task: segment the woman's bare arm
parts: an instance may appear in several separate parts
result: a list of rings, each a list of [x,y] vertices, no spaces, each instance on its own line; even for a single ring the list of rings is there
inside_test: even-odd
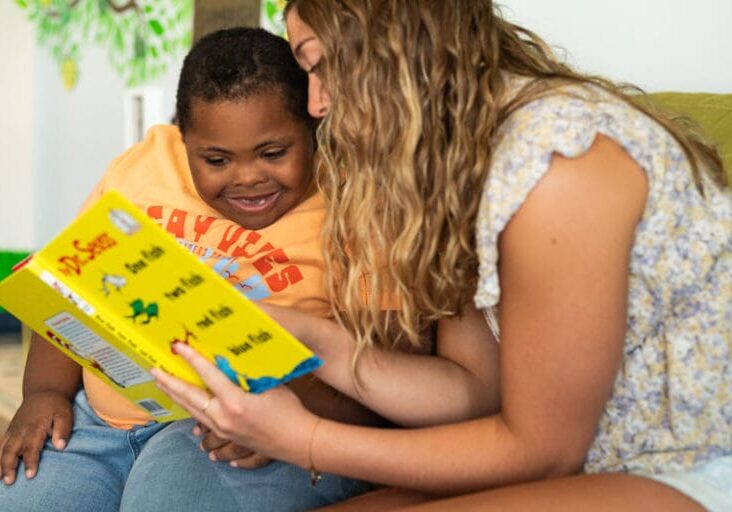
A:
[[[541,180],[504,231],[500,242],[502,295],[500,313],[501,411],[493,416],[459,423],[418,429],[379,429],[349,426],[313,417],[287,392],[280,389],[257,398],[232,391],[232,384],[210,364],[186,350],[186,357],[202,375],[217,397],[204,416],[196,408],[203,401],[202,392],[168,376],[159,376],[161,385],[214,430],[264,454],[307,467],[390,485],[436,493],[451,494],[576,472],[582,465],[619,367],[625,331],[629,256],[636,226],[644,208],[647,186],[642,170],[613,142],[600,136],[587,154],[575,159],[555,157],[546,176]]]
[[[440,321],[437,328],[436,355],[410,353],[374,347],[364,350],[357,362],[358,381],[354,378],[352,362],[355,349],[354,337],[333,321],[306,315],[290,309],[264,305],[265,310],[291,331],[327,363],[315,373],[321,380],[391,421],[404,426],[422,426],[480,417],[497,411],[500,403],[498,389],[498,346],[481,312],[471,304],[465,306],[463,316]]]

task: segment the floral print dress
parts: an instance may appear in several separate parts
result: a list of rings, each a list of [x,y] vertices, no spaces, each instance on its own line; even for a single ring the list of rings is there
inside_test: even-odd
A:
[[[476,306],[489,312],[500,306],[497,238],[549,167],[553,153],[575,158],[588,150],[599,133],[617,142],[646,172],[649,188],[646,208],[636,231],[631,253],[627,321],[623,359],[584,466],[586,472],[622,471],[649,474],[681,470],[732,451],[732,192],[721,189],[703,174],[703,196],[695,185],[689,163],[681,147],[669,133],[649,117],[597,87],[574,85],[536,100],[515,111],[499,129],[490,173],[484,187],[476,231],[480,264]]]

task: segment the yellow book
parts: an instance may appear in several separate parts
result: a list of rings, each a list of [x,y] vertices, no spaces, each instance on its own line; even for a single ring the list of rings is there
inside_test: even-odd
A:
[[[73,359],[93,372],[134,403],[146,410],[159,422],[189,417],[188,413],[157,388],[148,369],[157,367],[203,388],[200,377],[170,349],[174,342],[187,343],[203,354],[234,382],[250,392],[261,392],[313,370],[323,363],[312,352],[210,268],[200,261],[146,215],[116,191],[106,194],[46,246],[16,267],[15,271],[0,283],[0,305]]]

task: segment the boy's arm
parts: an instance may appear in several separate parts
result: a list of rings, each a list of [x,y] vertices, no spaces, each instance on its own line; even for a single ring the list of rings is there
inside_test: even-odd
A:
[[[12,484],[16,478],[16,472],[20,456],[24,461],[27,478],[32,478],[37,472],[39,456],[47,437],[50,436],[56,449],[63,449],[70,435],[73,423],[72,402],[81,380],[81,367],[33,332],[23,380],[23,400],[20,407],[14,416],[7,431],[0,437],[0,475],[6,484]]]
[[[31,337],[31,342],[23,380],[23,395],[24,399],[35,393],[44,392],[54,392],[59,393],[66,397],[69,401],[73,400],[81,381],[81,366],[34,332]]]

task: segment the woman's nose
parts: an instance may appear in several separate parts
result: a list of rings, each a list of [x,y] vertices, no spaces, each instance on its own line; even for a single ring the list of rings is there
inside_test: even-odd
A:
[[[308,78],[308,111],[311,116],[315,118],[323,118],[327,113],[331,103],[330,95],[325,90],[320,79],[315,74],[310,74]]]

